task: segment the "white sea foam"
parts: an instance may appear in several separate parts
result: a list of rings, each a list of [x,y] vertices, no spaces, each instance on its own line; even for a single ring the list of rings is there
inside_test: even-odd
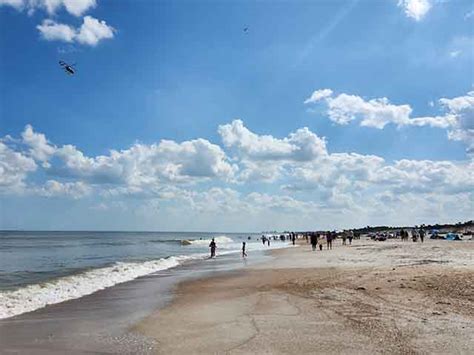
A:
[[[0,292],[0,319],[7,318],[51,305],[82,297],[113,286],[122,283],[159,271],[175,267],[187,260],[194,260],[207,258],[208,254],[198,253],[190,255],[175,256],[142,262],[118,262],[111,266],[89,270],[81,273],[63,277],[39,284],[29,285],[16,290]],[[220,236],[215,238],[218,249],[218,256],[240,252],[242,242],[236,242],[227,236]],[[277,242],[268,247],[259,242],[253,241],[247,244],[247,252],[288,247],[287,243]],[[190,246],[194,245],[207,248],[210,240],[193,240]]]
[[[171,268],[177,266],[186,260],[200,258],[204,257],[201,253],[191,256],[176,256],[138,263],[123,262],[119,262],[111,266],[90,270],[82,273],[56,279],[40,284],[35,284],[23,287],[17,290],[0,292],[0,319],[11,317],[20,314],[28,312],[50,305],[81,297],[115,285],[121,283],[129,281],[154,272]]]
[[[189,245],[202,246],[208,246],[212,239],[212,238],[208,239],[192,240],[187,241],[189,242]],[[219,245],[223,244],[234,243],[234,240],[226,236],[219,236],[214,238],[215,242]]]

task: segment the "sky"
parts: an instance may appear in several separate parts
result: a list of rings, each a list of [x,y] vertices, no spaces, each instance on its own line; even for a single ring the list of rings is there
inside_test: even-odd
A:
[[[241,231],[338,229],[374,225],[410,225],[471,220],[474,216],[474,9],[471,1],[457,0],[220,1],[82,0],[0,0],[0,229],[83,230]],[[75,75],[69,75],[58,65],[60,60],[74,65]]]

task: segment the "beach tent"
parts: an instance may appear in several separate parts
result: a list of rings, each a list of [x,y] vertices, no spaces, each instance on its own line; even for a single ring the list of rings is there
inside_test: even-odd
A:
[[[458,234],[454,233],[449,233],[445,236],[445,240],[461,240],[460,236]]]

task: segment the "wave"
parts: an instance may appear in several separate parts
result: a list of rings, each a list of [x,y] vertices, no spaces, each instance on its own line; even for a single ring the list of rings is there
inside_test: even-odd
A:
[[[213,238],[208,238],[210,239],[188,240],[182,240],[181,243],[183,245],[187,245],[204,246],[208,246],[212,239]],[[234,243],[234,240],[226,236],[216,236],[218,237],[214,237],[214,239],[217,245],[222,244],[230,243]]]
[[[126,262],[118,262],[111,266],[90,270],[77,274],[63,277],[40,284],[29,285],[19,289],[5,292],[0,292],[0,319],[6,318],[35,310],[50,305],[85,296],[106,288],[122,283],[162,270],[168,269],[179,265],[186,260],[203,258],[202,253],[190,256],[176,256],[138,263]]]
[[[29,285],[15,290],[0,291],[0,319],[8,318],[47,306],[82,297],[113,286],[122,283],[159,271],[176,267],[188,260],[196,260],[208,258],[208,253],[194,253],[189,255],[172,256],[160,259],[138,262],[118,262],[110,266],[89,270],[47,281],[43,283]],[[232,254],[240,252],[241,242],[237,242],[225,236],[219,236],[215,238],[218,249],[218,256]],[[259,243],[248,243],[248,248],[250,252],[254,251],[284,248],[290,244],[277,242],[269,248]],[[204,239],[202,240],[190,240],[190,246],[194,245],[206,248],[212,239]]]

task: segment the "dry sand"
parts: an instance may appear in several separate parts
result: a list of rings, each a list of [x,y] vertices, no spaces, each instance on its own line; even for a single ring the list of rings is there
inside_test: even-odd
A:
[[[305,244],[298,247],[274,252],[274,260],[259,266],[217,277],[186,282],[179,285],[175,300],[168,306],[156,312],[137,325],[134,330],[156,340],[156,352],[161,354],[233,354],[400,353],[474,354],[474,242],[427,241],[423,244],[397,241],[377,242],[356,240],[352,246],[336,246],[332,251],[314,252]]]

